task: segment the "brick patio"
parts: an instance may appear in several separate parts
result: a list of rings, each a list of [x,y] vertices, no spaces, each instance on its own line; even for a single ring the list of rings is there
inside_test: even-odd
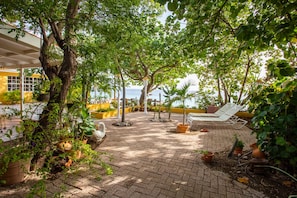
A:
[[[108,198],[115,197],[131,198],[156,197],[189,197],[193,198],[206,197],[224,197],[228,198],[232,197],[249,198],[266,197],[263,193],[254,190],[245,185],[231,179],[227,174],[210,169],[201,161],[200,156],[195,150],[210,150],[216,152],[231,149],[234,139],[235,133],[247,146],[255,142],[255,137],[251,135],[251,130],[246,127],[239,130],[234,129],[230,126],[222,124],[206,126],[210,132],[204,133],[196,131],[180,134],[173,132],[177,123],[181,121],[183,115],[173,114],[172,122],[152,122],[153,113],[145,114],[142,112],[131,113],[126,115],[126,120],[134,123],[131,127],[119,127],[111,125],[118,120],[113,118],[101,120],[107,125],[107,136],[103,143],[96,150],[106,152],[111,155],[113,159],[110,163],[113,169],[113,175],[103,175],[98,179],[99,175],[92,170],[83,169],[77,173],[67,176],[61,176],[58,178],[47,182],[47,189],[46,193],[48,197],[52,197],[61,191],[61,187],[67,190],[62,192],[63,197],[104,197]],[[0,188],[0,197],[22,197],[29,188],[30,181],[17,187]],[[163,113],[161,118],[167,118],[167,114]],[[249,150],[248,146],[244,147]]]

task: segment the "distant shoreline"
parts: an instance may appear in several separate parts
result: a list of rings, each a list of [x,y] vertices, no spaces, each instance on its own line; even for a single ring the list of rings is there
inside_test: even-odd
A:
[[[141,95],[141,89],[135,88],[126,88],[126,99],[134,99],[139,100],[139,99]],[[147,99],[152,99],[153,101],[155,100],[159,101],[160,95],[161,93],[161,103],[164,103],[165,101],[165,99],[164,94],[162,90],[157,89],[148,94]],[[197,107],[197,105],[195,101],[195,99],[191,99],[193,100],[187,100],[186,102],[186,106],[189,107]],[[177,106],[182,105],[178,102],[176,102],[172,105],[175,106]],[[122,92],[120,92],[120,99],[122,99]],[[92,94],[92,97],[94,97],[94,93],[90,93]],[[113,92],[111,98],[113,98]],[[116,95],[117,97],[117,94]]]

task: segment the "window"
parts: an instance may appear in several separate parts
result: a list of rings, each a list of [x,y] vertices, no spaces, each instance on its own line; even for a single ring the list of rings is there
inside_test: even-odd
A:
[[[16,76],[8,76],[8,88],[7,86],[8,91],[10,91],[19,90],[20,80],[20,78]]]
[[[35,91],[34,90],[35,85],[40,84],[42,79],[39,78],[27,77],[24,80],[24,91],[31,92]],[[10,91],[19,90],[20,86],[20,77],[16,76],[8,76],[8,85],[7,90]]]

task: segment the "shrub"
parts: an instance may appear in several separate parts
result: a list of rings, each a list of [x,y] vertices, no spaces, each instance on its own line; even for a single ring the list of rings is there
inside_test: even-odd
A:
[[[21,101],[21,97],[20,90],[13,90],[15,91],[10,91],[3,93],[3,101],[7,103],[15,104]]]
[[[108,112],[116,110],[113,108],[100,108],[102,109],[97,109],[96,112]]]
[[[297,82],[296,77],[285,77],[271,84],[259,86],[256,91],[255,91],[251,100],[250,110],[254,111],[254,116],[252,120],[252,125],[257,136],[258,142],[262,149],[266,151],[269,155],[269,157],[275,164],[283,166],[287,168],[291,171],[296,171],[297,161],[297,119],[296,115],[297,105]]]

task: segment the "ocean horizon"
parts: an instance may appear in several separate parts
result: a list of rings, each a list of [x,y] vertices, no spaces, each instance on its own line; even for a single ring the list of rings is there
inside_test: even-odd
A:
[[[149,93],[148,92],[147,99],[151,99],[153,102],[154,100],[159,101],[161,98],[161,103],[164,103],[165,100],[164,93],[162,90],[157,89],[153,91]],[[126,88],[126,99],[132,99],[139,100],[139,99],[141,95],[141,89],[133,88]],[[186,106],[189,107],[197,107],[197,105],[195,101],[195,99],[191,99],[186,100]],[[181,105],[181,102],[177,102],[173,103],[173,106],[177,106]],[[120,98],[122,98],[122,92],[120,92]]]
[[[165,101],[164,92],[161,90],[157,89],[153,91],[149,93],[148,92],[147,99],[150,100],[155,101],[153,100],[159,101],[161,98],[161,103],[164,103]],[[141,88],[126,88],[126,97],[124,98],[128,99],[139,100],[141,95]],[[94,98],[99,97],[104,98],[103,101],[109,101],[115,97],[113,96],[117,97],[117,92],[114,96],[114,93],[110,94],[112,95],[111,97],[106,94],[100,94],[93,92],[91,92],[91,96],[93,99],[94,101]],[[189,99],[187,100],[186,101],[186,105],[188,108],[191,107],[197,107],[197,105],[195,101],[195,99]],[[173,103],[173,106],[180,106],[181,104],[181,102],[177,102]],[[122,99],[123,95],[121,90],[120,93],[120,99]]]

